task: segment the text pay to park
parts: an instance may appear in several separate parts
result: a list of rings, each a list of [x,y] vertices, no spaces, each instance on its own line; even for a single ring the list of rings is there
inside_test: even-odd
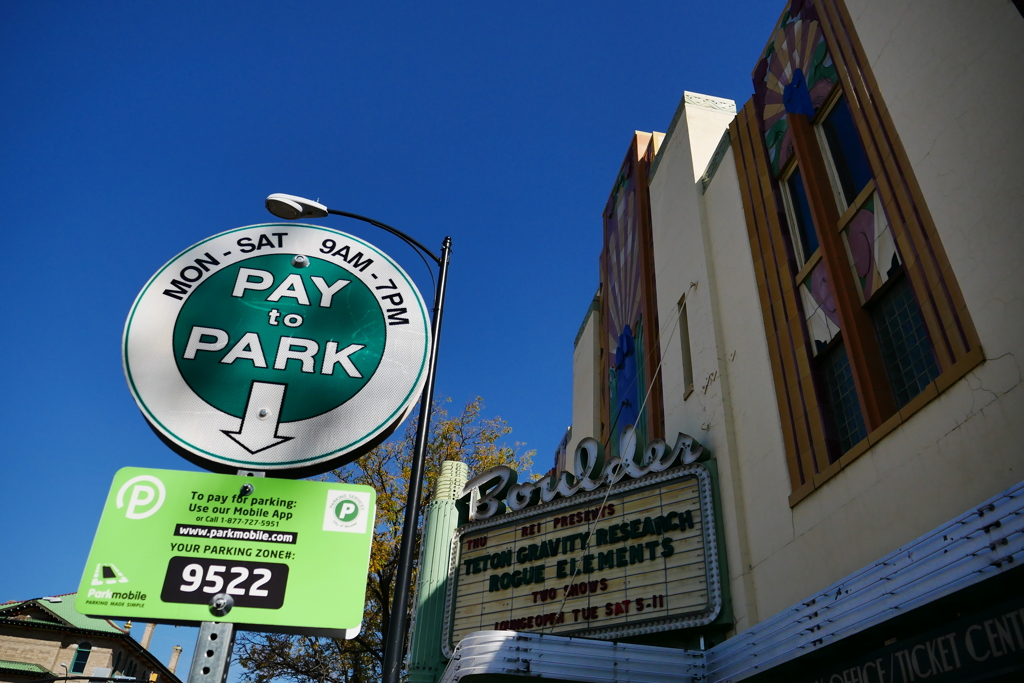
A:
[[[423,386],[430,341],[427,308],[411,279],[390,257],[366,242],[346,234],[316,226],[271,224],[237,229],[204,240],[175,257],[147,282],[132,308],[124,332],[124,368],[133,395],[150,425],[172,449],[213,471],[262,470],[273,476],[303,476],[318,473],[352,460],[383,439],[404,419]]]

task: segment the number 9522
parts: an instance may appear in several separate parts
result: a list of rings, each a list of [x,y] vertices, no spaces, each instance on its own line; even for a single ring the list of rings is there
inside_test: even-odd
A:
[[[287,581],[288,565],[276,563],[262,563],[176,556],[170,559],[161,594],[163,602],[201,604],[207,604],[215,594],[224,593],[232,597],[236,606],[275,609],[279,608],[283,603]]]

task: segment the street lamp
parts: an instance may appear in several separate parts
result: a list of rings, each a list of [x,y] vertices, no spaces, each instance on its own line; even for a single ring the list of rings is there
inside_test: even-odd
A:
[[[443,239],[440,258],[410,236],[388,225],[361,215],[330,209],[318,202],[292,195],[277,193],[266,197],[266,208],[274,215],[285,220],[296,220],[302,218],[321,218],[332,214],[363,221],[397,236],[416,250],[421,255],[429,256],[438,266],[439,274],[435,289],[433,316],[431,326],[431,343],[426,382],[422,394],[419,420],[416,433],[403,531],[402,532],[393,603],[388,632],[385,636],[383,672],[382,683],[398,683],[400,666],[403,658],[406,615],[409,603],[415,537],[419,512],[426,449],[433,398],[436,364],[441,327],[450,253],[451,239],[447,236]]]

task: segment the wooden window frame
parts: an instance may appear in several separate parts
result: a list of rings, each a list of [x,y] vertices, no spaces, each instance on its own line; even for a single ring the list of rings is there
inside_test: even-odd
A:
[[[795,206],[789,186],[790,179],[799,168],[795,155],[786,164],[777,179],[787,221],[789,237],[792,245],[793,255],[796,261],[798,274],[796,278],[797,283],[801,283],[821,258],[821,250],[820,246],[811,254],[803,254],[803,246],[798,225]]]
[[[835,85],[809,121],[805,115],[787,115],[795,152],[777,175],[772,173],[763,131],[763,102],[757,94],[741,108],[729,131],[740,177],[740,188],[782,428],[786,458],[793,489],[788,502],[794,506],[982,362],[985,354],[915,175],[843,0],[814,0],[806,6],[811,18],[819,21],[837,74]],[[820,393],[810,386],[810,360],[806,340],[806,327],[794,295],[795,283],[801,282],[818,262],[793,266],[788,263],[796,254],[785,245],[791,238],[781,220],[789,217],[775,177],[784,178],[791,172],[791,164],[799,164],[806,185],[812,185],[819,216],[811,213],[819,239],[819,259],[824,261],[840,314],[840,335],[855,371],[858,389],[868,436],[830,464],[824,456]],[[903,408],[886,407],[885,395],[895,404],[881,358],[870,353],[879,348],[869,310],[865,307],[846,253],[842,232],[873,192],[878,210],[884,211],[903,262],[904,273],[913,291],[936,357],[940,375]],[[873,178],[848,207],[830,170],[831,156],[816,127],[844,95],[847,99]],[[760,62],[754,73],[755,79],[764,74]],[[855,322],[843,322],[843,314]]]
[[[837,84],[832,90],[811,121],[817,138],[819,147],[823,152],[826,170],[833,189],[835,200],[841,214],[845,217],[850,207],[847,202],[839,179],[839,175],[824,131],[823,124],[836,105],[845,95],[841,86]]]
[[[790,113],[787,117],[793,138],[795,156],[801,173],[819,243],[819,249],[829,281],[838,317],[866,427],[869,433],[880,426],[897,411],[870,314],[863,307],[860,293],[852,277],[847,252],[840,233],[840,206],[836,202],[833,185],[825,161],[826,150],[821,147],[813,126],[806,115]]]

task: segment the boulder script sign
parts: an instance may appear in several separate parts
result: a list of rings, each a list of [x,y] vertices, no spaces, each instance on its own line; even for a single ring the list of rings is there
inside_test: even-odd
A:
[[[466,487],[474,520],[458,529],[454,538],[446,608],[446,630],[442,645],[447,654],[463,637],[477,630],[516,630],[609,639],[710,624],[720,613],[722,597],[716,546],[711,477],[706,467],[694,461],[703,454],[700,444],[682,433],[671,450],[661,440],[650,443],[640,457],[628,447],[620,451],[625,455],[605,463],[599,442],[586,438],[576,451],[576,476],[567,473],[517,485],[515,471],[506,467],[492,469],[472,479]],[[630,433],[623,436],[623,443],[636,437]]]

